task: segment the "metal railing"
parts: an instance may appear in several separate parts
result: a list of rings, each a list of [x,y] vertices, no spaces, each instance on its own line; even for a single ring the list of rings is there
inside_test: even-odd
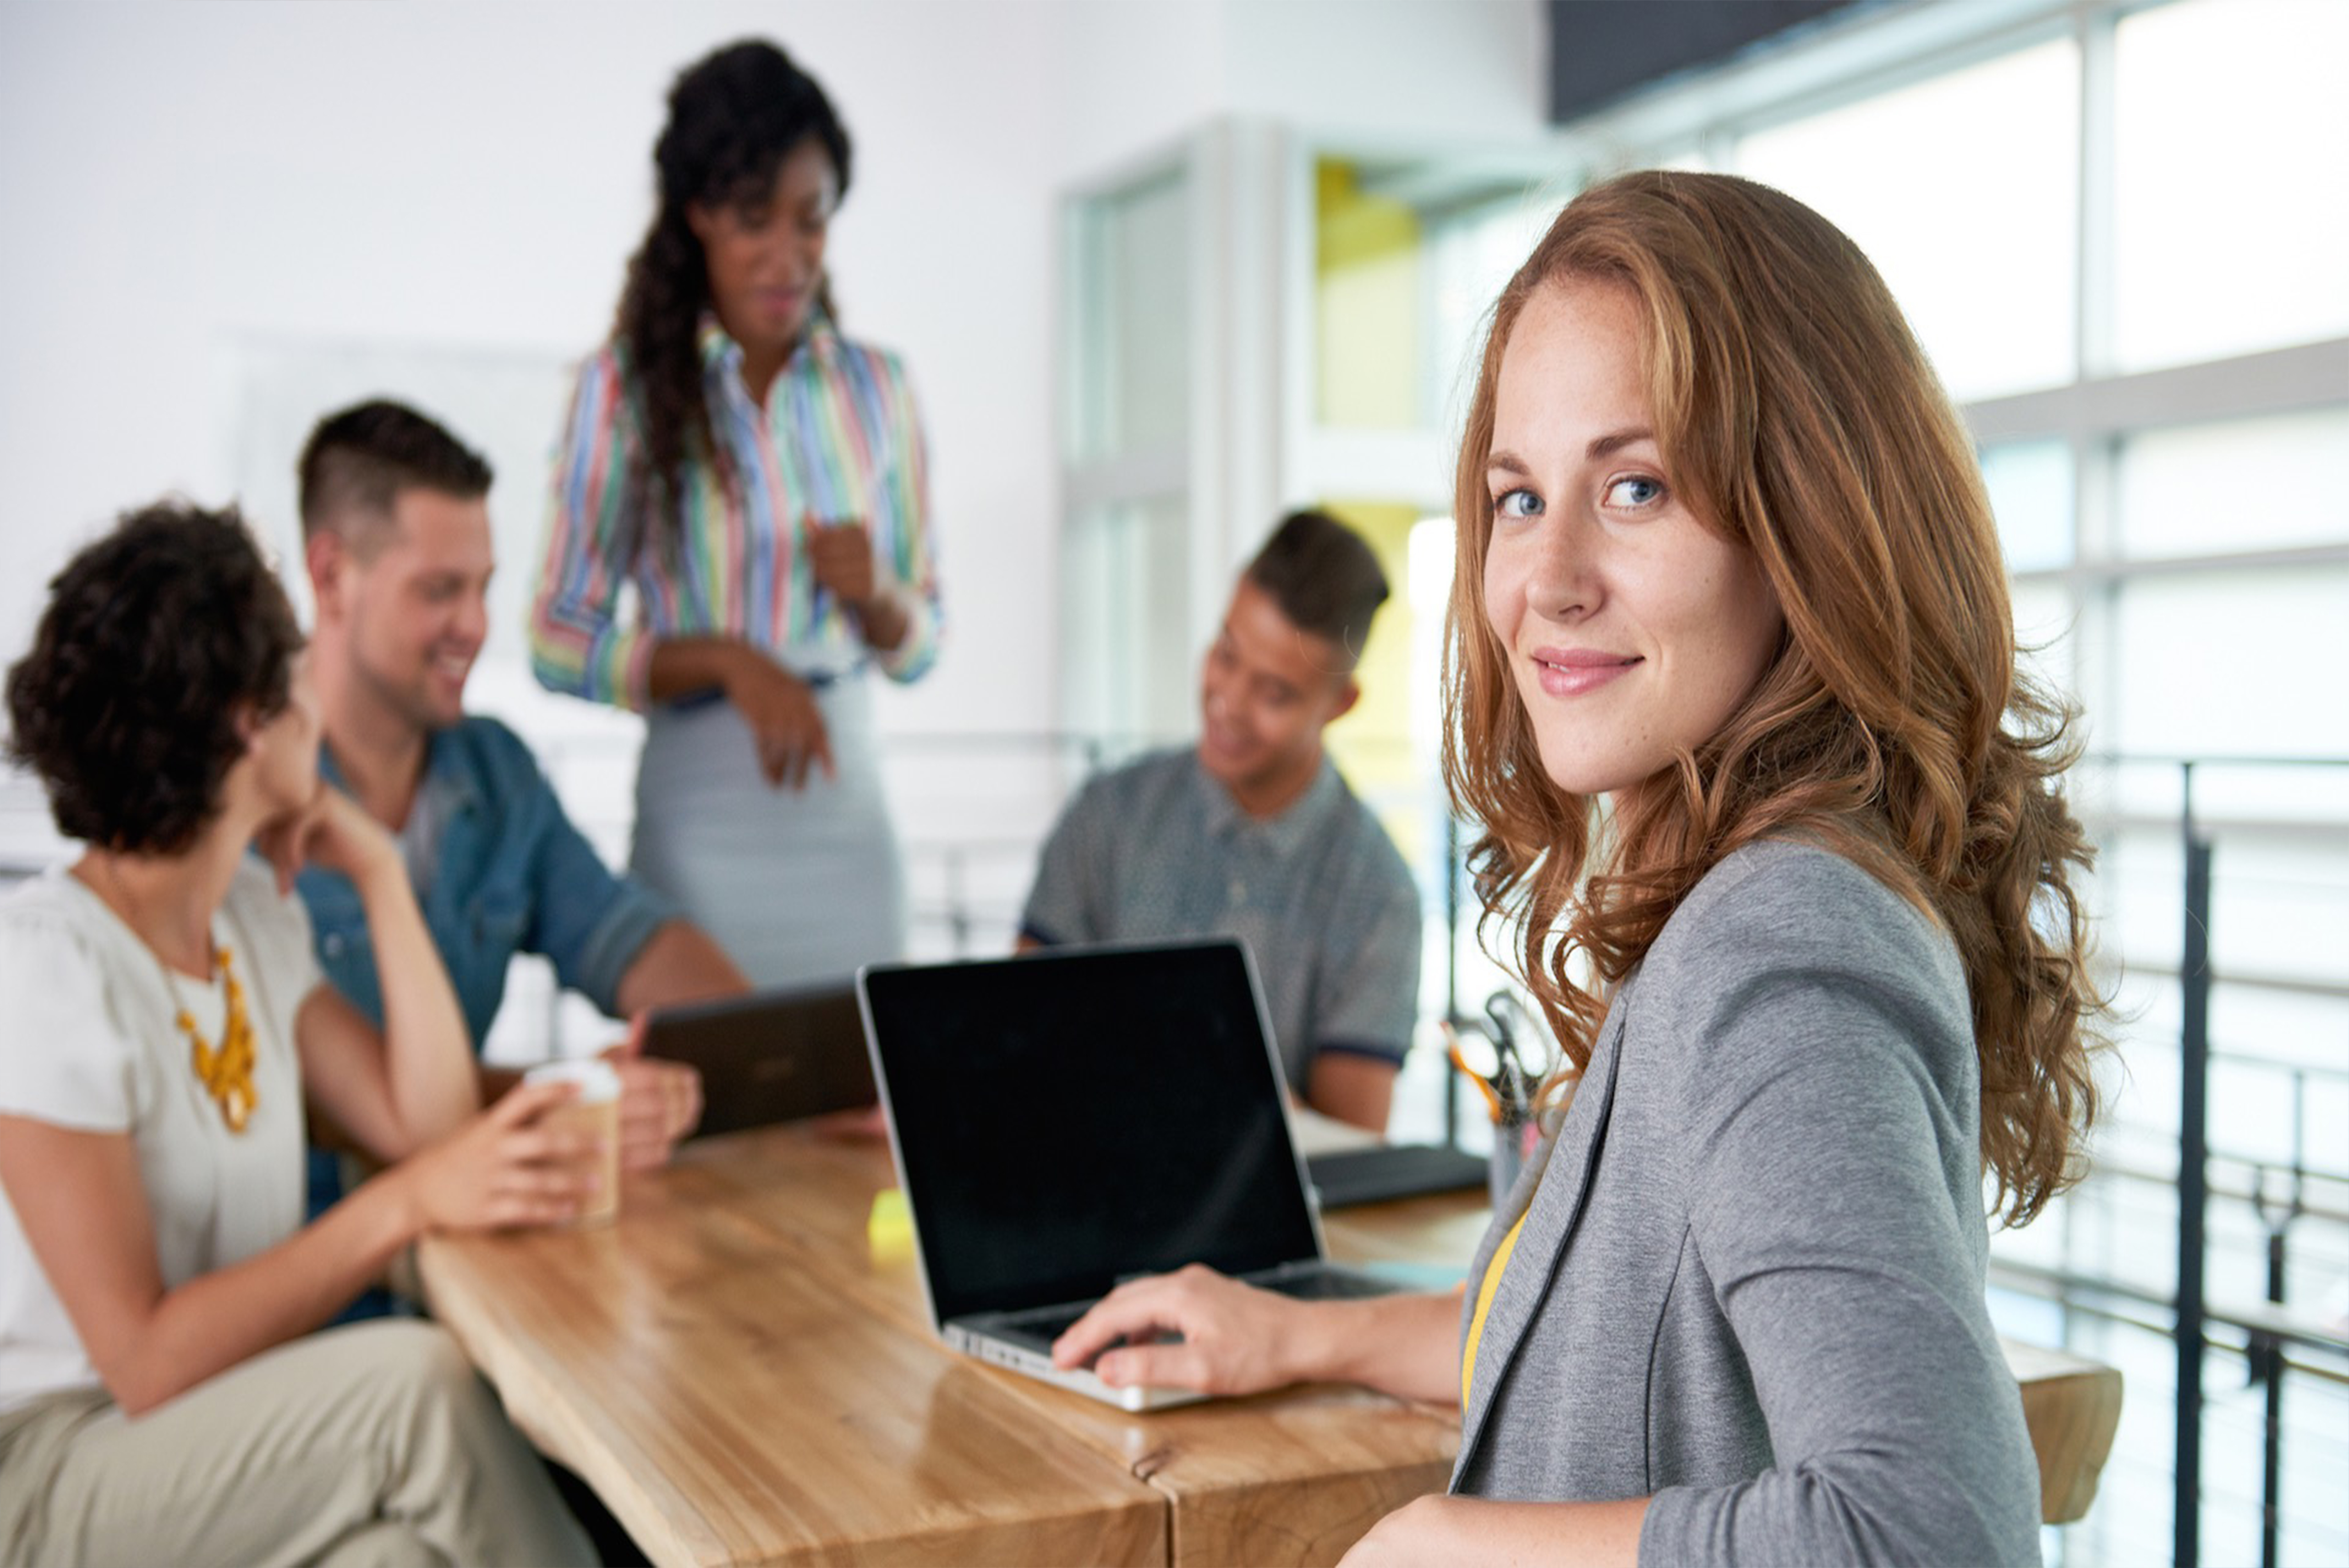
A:
[[[2176,1568],[2197,1568],[2200,1562],[2205,1357],[2213,1324],[2234,1327],[2247,1335],[2246,1353],[2265,1392],[2261,1549],[2262,1568],[2276,1568],[2281,1520],[2282,1407],[2287,1343],[2320,1347],[2349,1359],[2349,1336],[2295,1321],[2282,1312],[2291,1227],[2306,1211],[2302,1200],[2308,1175],[2296,1090],[2290,1199],[2271,1210],[2260,1182],[2251,1196],[2268,1232],[2268,1301],[2278,1311],[2254,1315],[2214,1309],[2206,1296],[2207,1231],[2210,1196],[2209,1130],[2214,839],[2195,816],[2196,772],[2214,767],[2349,769],[2349,758],[2120,758],[2116,761],[2166,761],[2179,770],[2179,840],[2183,851],[2180,1065],[2179,1072],[2177,1277],[2172,1333],[2176,1347],[2173,1559]]]

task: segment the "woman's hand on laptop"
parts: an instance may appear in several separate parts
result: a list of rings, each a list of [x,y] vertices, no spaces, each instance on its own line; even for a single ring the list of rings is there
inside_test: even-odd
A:
[[[1109,1294],[1054,1343],[1051,1359],[1063,1369],[1090,1365],[1099,1378],[1112,1387],[1143,1386],[1191,1389],[1214,1395],[1247,1395],[1320,1376],[1313,1349],[1320,1304],[1306,1304],[1240,1283],[1203,1265],[1193,1264],[1173,1274],[1129,1281]]]
[[[1402,1398],[1433,1404],[1455,1402],[1459,1385],[1457,1335],[1461,1294],[1402,1292],[1362,1300],[1298,1300],[1244,1284],[1195,1264],[1174,1274],[1134,1280],[1115,1288],[1054,1343],[1051,1359],[1063,1369],[1088,1365],[1110,1387],[1146,1386],[1192,1389],[1213,1395],[1243,1395],[1304,1382],[1358,1382]]]

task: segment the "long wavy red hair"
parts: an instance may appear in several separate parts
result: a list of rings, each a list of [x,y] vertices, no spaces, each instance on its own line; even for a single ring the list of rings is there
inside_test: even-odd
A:
[[[1597,184],[1567,207],[1497,300],[1458,459],[1456,569],[1446,630],[1444,777],[1457,810],[1481,828],[1468,855],[1485,915],[1506,933],[1512,959],[1579,1072],[1611,995],[1705,872],[1740,846],[1792,831],[1837,850],[1938,920],[1956,942],[1969,985],[1982,1078],[1982,1152],[2008,1223],[2024,1223],[2078,1175],[2078,1150],[2098,1104],[2089,1060],[2103,1005],[2088,975],[2086,920],[2073,882],[2093,855],[2060,784],[2076,752],[2070,707],[2019,668],[2007,584],[1991,511],[1969,436],[1884,284],[1864,254],[1832,224],[1780,191],[1729,176],[1649,170]],[[1564,278],[1620,285],[1638,302],[1646,382],[1666,477],[1698,516],[1754,554],[1782,607],[1787,630],[1775,660],[1719,731],[1604,822],[1594,800],[1564,793],[1546,775],[1502,645],[1485,616],[1481,591],[1492,517],[1487,479],[1499,367],[1516,318],[1533,294]]]

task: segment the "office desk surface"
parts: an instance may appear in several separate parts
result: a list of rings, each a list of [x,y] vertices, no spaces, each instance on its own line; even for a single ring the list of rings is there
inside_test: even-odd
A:
[[[664,1564],[959,1560],[1164,1563],[1167,1529],[1164,1499],[1006,1397],[996,1376],[872,1313],[840,1290],[830,1263],[793,1236],[778,1234],[740,1212],[721,1172],[738,1152],[719,1140],[689,1150],[678,1166],[626,1188],[623,1220],[600,1231],[432,1239],[419,1253],[431,1306],[500,1392],[514,1419],[542,1449],[580,1473],[655,1561]],[[871,1167],[870,1152],[807,1146],[811,1163]],[[885,1153],[869,1187],[886,1183]]]
[[[628,1183],[619,1222],[596,1232],[430,1238],[419,1254],[432,1308],[498,1388],[518,1424],[545,1451],[583,1475],[657,1563],[674,1563],[874,1562],[1331,1563],[1385,1511],[1444,1483],[1457,1440],[1457,1416],[1351,1388],[1316,1387],[1138,1416],[949,1353],[932,1336],[910,1252],[875,1256],[866,1229],[874,1195],[894,1181],[885,1148],[785,1127],[691,1144],[670,1169]],[[1432,1257],[1409,1237],[1444,1221],[1404,1205],[1390,1225],[1349,1218],[1330,1227],[1339,1255]]]
[[[585,1478],[657,1563],[963,1562],[1145,1563],[1330,1563],[1383,1513],[1444,1483],[1458,1440],[1456,1410],[1413,1406],[1353,1387],[1315,1387],[1139,1416],[948,1353],[931,1334],[909,1245],[877,1256],[867,1236],[874,1196],[895,1181],[885,1148],[796,1126],[691,1144],[670,1169],[628,1181],[618,1223],[586,1233],[429,1238],[419,1260],[434,1311],[498,1388],[517,1423],[542,1449]],[[2076,1518],[2091,1496],[2117,1407],[2117,1376],[2076,1358],[2009,1345],[2043,1470],[2048,1519]],[[1487,1220],[1479,1196],[1456,1194],[1342,1212],[1326,1222],[1333,1256],[1461,1266]]]

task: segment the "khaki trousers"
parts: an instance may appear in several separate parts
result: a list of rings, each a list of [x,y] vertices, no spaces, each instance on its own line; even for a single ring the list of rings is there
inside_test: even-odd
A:
[[[0,1418],[0,1560],[12,1563],[157,1564],[500,1565],[594,1563],[593,1549],[557,1496],[539,1460],[452,1341],[440,1329],[417,1322],[387,1320],[315,1334],[257,1357],[134,1420],[98,1390],[60,1394]]]

